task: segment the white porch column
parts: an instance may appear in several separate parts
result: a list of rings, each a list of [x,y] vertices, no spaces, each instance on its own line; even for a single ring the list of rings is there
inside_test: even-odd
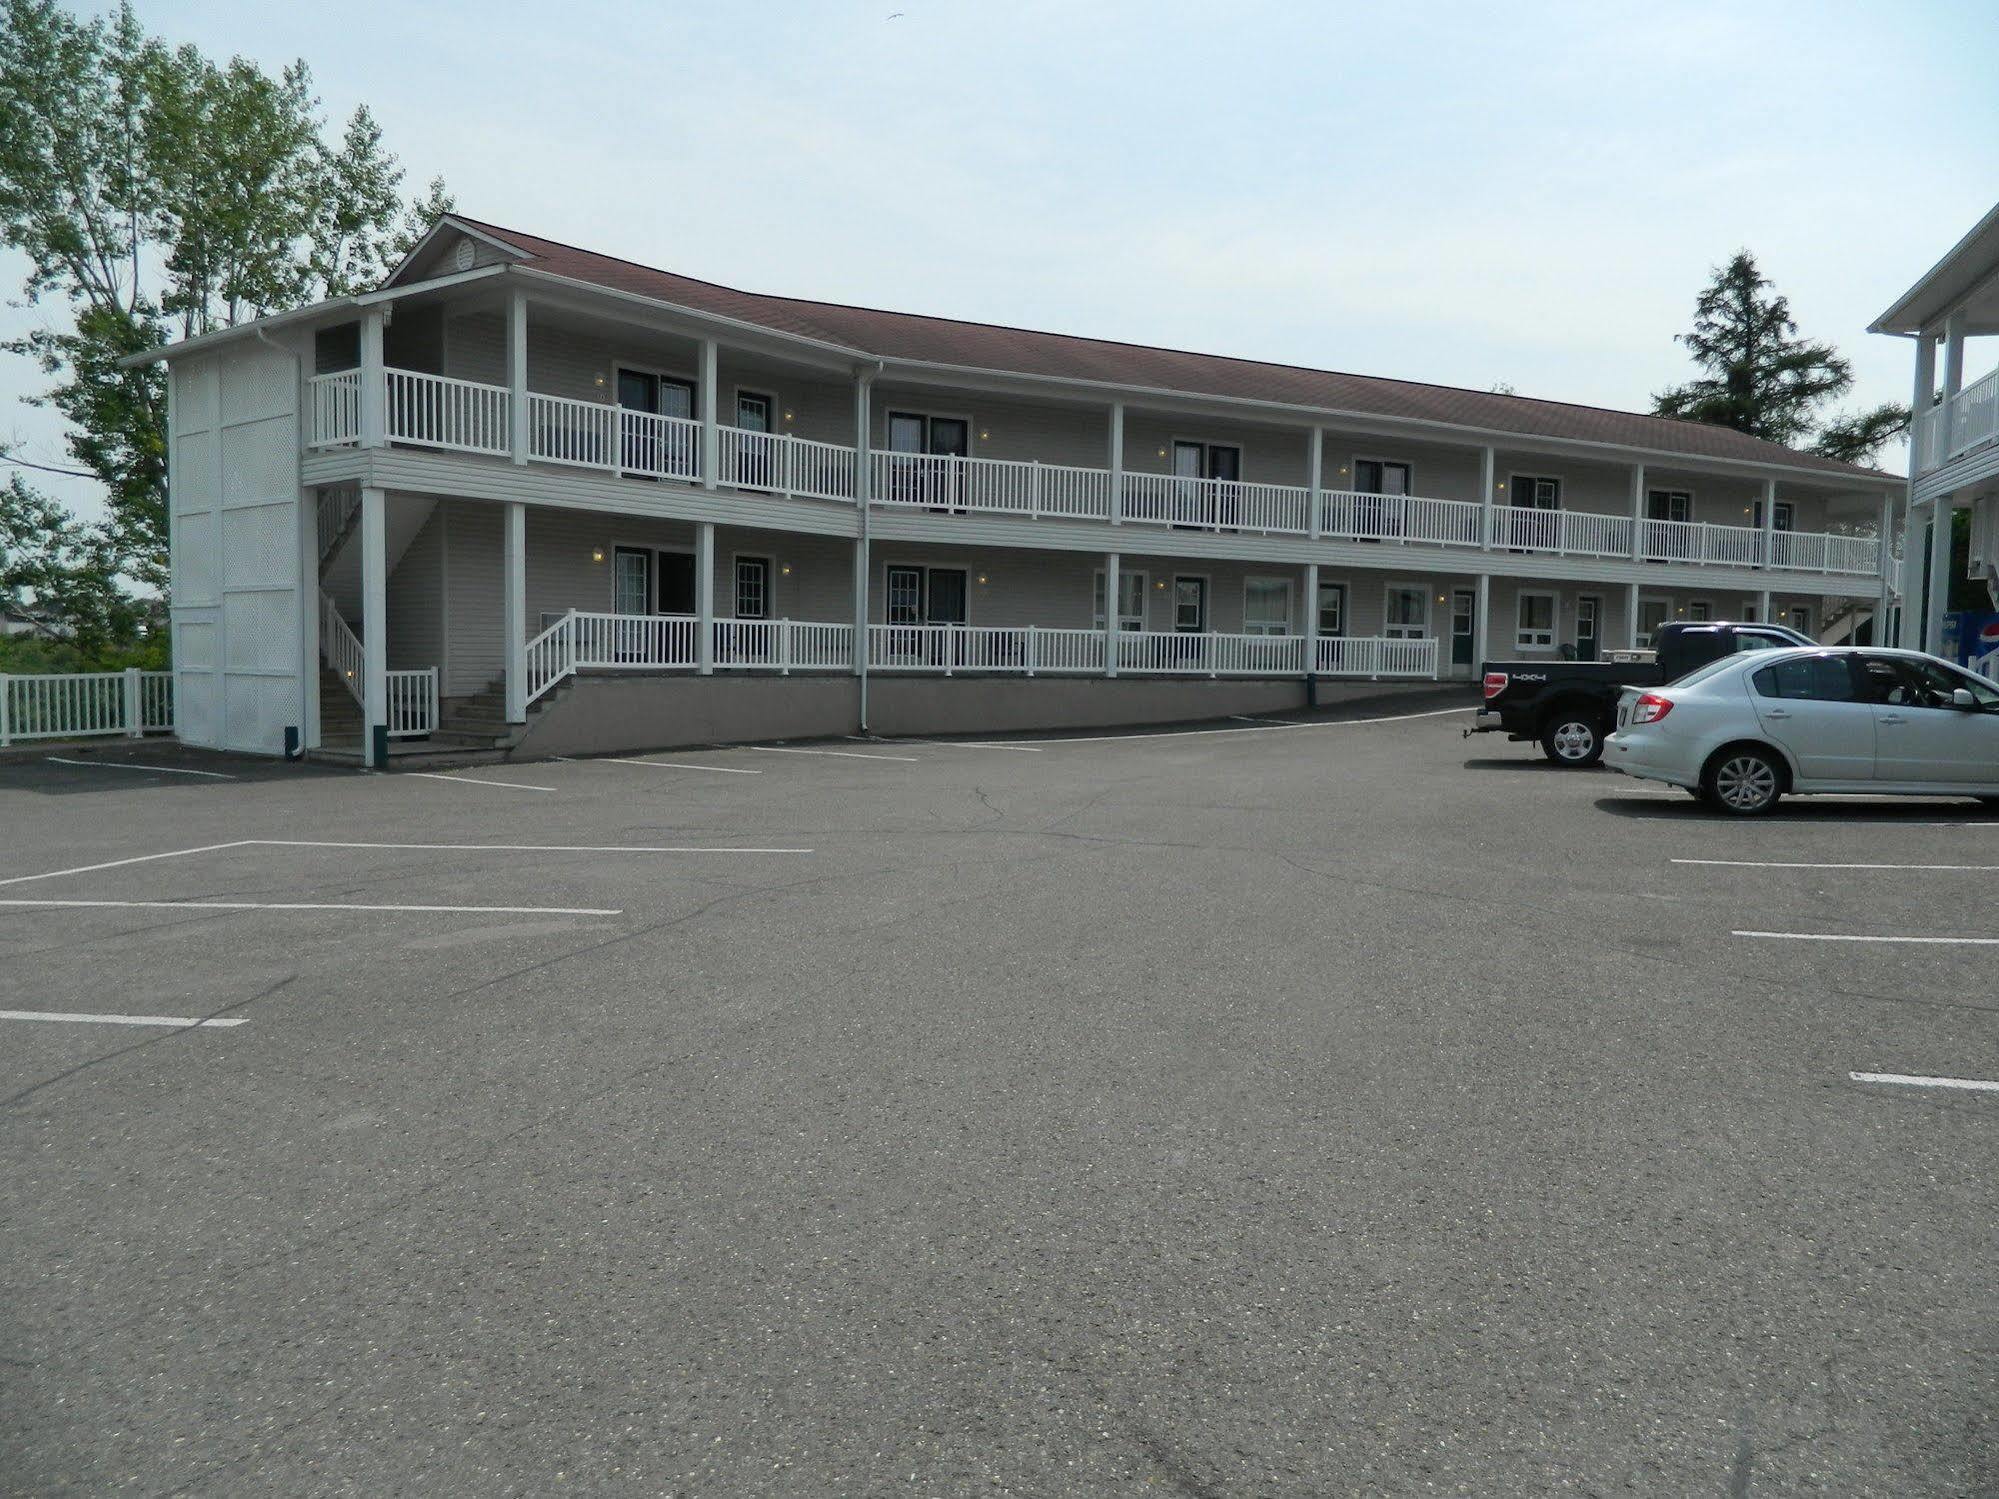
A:
[[[381,308],[372,308],[363,313],[360,325],[360,374],[359,411],[360,447],[378,447],[384,445],[386,438],[386,395],[384,373],[384,340],[385,314]]]
[[[1764,481],[1762,493],[1761,564],[1766,567],[1775,565],[1775,558],[1773,538],[1775,533],[1776,480],[1772,478]]]
[[[362,488],[359,538],[361,545],[362,599],[361,624],[363,675],[362,712],[363,756],[365,764],[379,769],[382,762],[377,743],[383,740],[387,725],[385,491],[376,487]]]
[[[1940,653],[1942,645],[1943,617],[1947,610],[1950,585],[1951,543],[1954,507],[1947,496],[1939,496],[1934,503],[1930,545],[1929,579],[1924,609],[1922,642],[1919,648],[1934,654]]]
[[[1632,473],[1630,499],[1632,526],[1631,556],[1634,561],[1644,560],[1644,527],[1647,482],[1645,465],[1641,463],[1634,466]]]
[[[870,620],[871,565],[870,561],[871,403],[872,374],[861,374],[855,382],[855,487],[860,526],[854,554],[853,605],[854,630],[853,671],[863,680],[862,727],[866,720],[865,683],[869,661],[868,631]]]
[[[1114,525],[1121,524],[1123,505],[1122,483],[1124,460],[1124,404],[1115,402],[1110,409],[1109,435],[1110,503],[1110,522]],[[1114,600],[1108,612],[1115,615]]]
[[[1316,676],[1316,648],[1318,636],[1318,602],[1320,579],[1320,563],[1307,563],[1305,568],[1302,631],[1305,638],[1304,653],[1304,671],[1307,676]],[[1314,501],[1316,509],[1316,484]]]
[[[527,689],[525,573],[526,504],[508,501],[503,507],[503,601],[505,710],[508,723],[524,723],[527,715]]]
[[[1105,676],[1117,677],[1121,556],[1118,552],[1105,553],[1104,565],[1105,581],[1105,638],[1104,645],[1106,657]]]
[[[318,491],[307,487],[298,491],[298,551],[301,586],[299,604],[300,640],[300,698],[299,748],[303,750],[320,747],[321,615],[320,564],[317,540]]]
[[[1626,586],[1626,632],[1628,648],[1637,649],[1639,642],[1639,600],[1640,584],[1633,583]]]
[[[711,489],[717,486],[719,455],[719,433],[717,413],[718,352],[715,339],[703,339],[700,345],[699,392],[702,448],[702,486]]]
[[[1943,439],[1939,452],[1940,459],[1947,461],[1953,448],[1958,417],[1953,404],[1963,385],[1964,350],[1968,313],[1963,307],[1947,314],[1944,327],[1943,410]]]
[[[1480,574],[1476,581],[1476,589],[1474,631],[1474,657],[1472,668],[1475,677],[1483,663],[1491,657],[1490,642],[1490,603],[1491,579],[1489,574]]]
[[[1491,550],[1494,536],[1494,495],[1496,491],[1496,452],[1490,445],[1481,449],[1480,482],[1481,522],[1481,549]]]
[[[1923,446],[1922,434],[1925,423],[1935,414],[1936,341],[1932,333],[1925,329],[1916,337],[1916,363],[1912,396],[1911,446],[1908,467],[1913,489],[1913,479],[1922,471],[1921,454]],[[1905,596],[1905,612],[1909,602]]]
[[[1903,511],[1903,553],[1900,577],[1901,609],[1895,646],[1905,649],[1920,648],[1923,607],[1923,570],[1928,553],[1925,512],[1909,504]]]
[[[1877,529],[1879,582],[1876,613],[1871,634],[1873,645],[1886,647],[1891,644],[1886,632],[1893,603],[1894,585],[1891,539],[1894,521],[1895,499],[1893,492],[1885,492],[1881,495],[1880,516]]]
[[[853,637],[852,670],[857,677],[865,672],[868,661],[869,593],[870,580],[867,542],[856,537],[852,554]]]
[[[1307,520],[1307,535],[1316,540],[1321,536],[1321,494],[1323,486],[1323,469],[1324,435],[1323,429],[1315,425],[1310,434],[1308,469],[1309,508]],[[1314,613],[1316,609],[1316,591],[1314,591]]]
[[[1757,618],[1759,623],[1774,623],[1772,607],[1772,594],[1770,590],[1764,589],[1759,592],[1757,606],[1758,613]]]
[[[697,671],[702,675],[712,674],[714,651],[714,580],[715,573],[714,522],[698,522],[696,556]]]
[[[527,390],[527,299],[524,292],[516,291],[509,296],[507,316],[509,415],[512,462],[523,466],[529,458],[529,420]]]

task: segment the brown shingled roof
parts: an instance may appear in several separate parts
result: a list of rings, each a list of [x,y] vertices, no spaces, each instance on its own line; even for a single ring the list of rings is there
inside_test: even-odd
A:
[[[456,215],[455,219],[525,252],[524,264],[537,270],[842,346],[874,357],[1300,406],[1751,463],[1773,463],[1873,483],[1901,478],[1881,471],[1840,463],[1715,425],[1532,398],[740,291]]]

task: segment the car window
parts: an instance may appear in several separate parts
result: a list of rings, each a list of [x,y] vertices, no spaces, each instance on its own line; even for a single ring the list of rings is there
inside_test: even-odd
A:
[[[1734,635],[1734,648],[1737,653],[1776,649],[1796,649],[1798,642],[1790,639],[1763,632],[1739,631]]]
[[[1705,663],[1674,680],[1670,685],[1679,688],[1690,687],[1737,664],[1733,657],[1723,656],[1715,660]]]
[[[1863,700],[1881,705],[1910,706],[1916,701],[1916,686],[1903,670],[1899,660],[1891,657],[1868,656],[1861,659],[1861,694]]]
[[[1815,655],[1795,657],[1774,663],[1754,673],[1752,680],[1758,693],[1763,697],[1836,702],[1854,701],[1851,675],[1844,659],[1836,656]]]
[[[1971,691],[1981,706],[1992,706],[1999,701],[1999,693],[1975,678],[1941,662],[1914,658],[1902,660],[1901,664],[1905,672],[1915,685],[1918,695],[1915,705],[1942,708],[1952,707],[1952,693],[1961,688]]]

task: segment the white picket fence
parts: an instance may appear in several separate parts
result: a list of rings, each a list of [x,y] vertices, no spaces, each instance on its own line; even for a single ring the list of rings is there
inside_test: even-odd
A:
[[[172,673],[131,668],[117,672],[56,674],[0,674],[0,747],[16,741],[114,735],[138,738],[147,733],[171,733],[174,727]]]

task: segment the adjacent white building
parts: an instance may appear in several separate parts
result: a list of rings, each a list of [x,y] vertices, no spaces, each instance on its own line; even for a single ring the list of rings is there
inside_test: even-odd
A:
[[[168,348],[170,366],[174,669],[183,739],[274,754],[292,743],[376,759],[398,738],[555,752],[855,730],[938,731],[1137,721],[1293,706],[1324,681],[1470,677],[1483,656],[1583,655],[1642,642],[1666,619],[1760,617],[1826,633],[1886,607],[1899,477],[1829,461],[1714,427],[1554,402],[740,292],[453,215],[442,220],[382,286]]]
[[[1979,345],[1985,358],[1976,360],[1971,340],[1999,336],[1999,206],[1995,206],[1955,247],[1871,325],[1870,331],[1913,338],[1916,348],[1907,525],[1900,593],[1906,602],[1899,644],[1937,652],[1947,605],[1952,512],[1961,508],[1972,511],[1970,575],[1982,580],[1999,608],[1999,368],[1991,368],[1995,345]],[[1965,378],[1969,362],[1975,378]]]

